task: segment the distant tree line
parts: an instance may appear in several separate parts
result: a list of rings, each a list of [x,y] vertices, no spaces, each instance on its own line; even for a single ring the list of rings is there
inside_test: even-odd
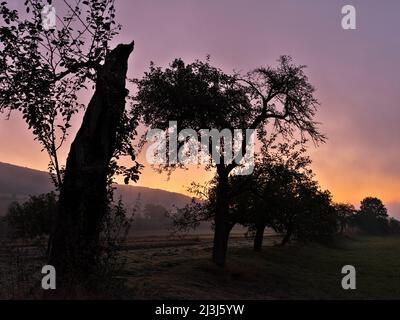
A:
[[[13,202],[9,207],[6,215],[4,218],[4,227],[5,225],[7,235],[12,238],[32,239],[45,238],[50,234],[54,226],[55,216],[57,208],[57,197],[55,192],[35,196],[31,196],[25,203]]]
[[[51,234],[55,226],[58,201],[58,196],[53,192],[48,193],[35,196],[30,196],[28,200],[22,203],[15,201],[9,207],[6,215],[0,219],[0,237],[12,239],[37,240],[46,240]],[[103,230],[101,237],[107,241],[119,242],[117,238],[123,238],[129,230],[133,219],[133,213],[127,211],[123,205],[121,199],[110,204],[108,210],[111,212],[102,220]]]
[[[57,208],[58,196],[53,192],[36,196],[31,196],[26,202],[20,203],[16,201],[9,206],[6,216],[0,219],[0,237],[7,238],[14,238],[30,240],[43,239],[47,239],[54,227]],[[172,221],[169,216],[167,209],[161,205],[153,204],[145,204],[143,208],[141,204],[136,206],[130,213],[125,209],[122,203],[117,201],[113,205],[112,213],[105,222],[109,225],[105,230],[119,226],[122,222],[112,223],[114,219],[121,218],[121,213],[123,213],[125,223],[129,223],[129,230],[133,232],[139,230],[150,230],[155,231],[164,230],[168,231],[172,225]],[[121,232],[121,237],[125,234]]]
[[[357,232],[373,235],[389,235],[391,234],[400,235],[400,221],[393,217],[389,217],[386,207],[380,199],[376,197],[369,197],[371,196],[365,198],[361,201],[360,210],[355,210],[353,205],[349,204],[335,204],[334,207],[336,211],[338,220],[340,233],[342,234],[346,231]]]
[[[271,154],[256,165],[256,169],[251,176],[234,176],[230,178],[231,192],[235,197],[231,204],[230,219],[232,228],[237,224],[246,227],[254,239],[254,250],[261,250],[264,232],[267,227],[282,235],[281,245],[285,245],[292,240],[328,243],[334,240],[334,236],[350,233],[360,233],[372,235],[400,235],[400,221],[388,216],[386,208],[381,200],[375,197],[367,197],[363,199],[359,210],[355,209],[354,205],[345,203],[333,203],[329,191],[321,190],[317,182],[312,179],[312,172],[304,167],[309,161],[308,157],[300,156],[301,152],[296,151],[289,159],[278,158]],[[24,203],[14,202],[10,205],[6,216],[0,219],[0,237],[27,239],[43,239],[49,236],[54,225],[58,199],[56,193],[52,192],[47,194],[32,196]],[[135,209],[135,214],[132,218],[130,230],[168,230],[186,232],[197,228],[203,222],[212,221],[215,202],[213,185],[207,192],[208,198],[205,202],[194,201],[183,208],[179,208],[172,212],[160,205],[150,204]],[[200,185],[193,184],[191,190],[198,195],[204,191]],[[124,214],[126,221],[130,218],[120,202],[116,204]],[[280,144],[281,151],[288,148],[288,144]]]

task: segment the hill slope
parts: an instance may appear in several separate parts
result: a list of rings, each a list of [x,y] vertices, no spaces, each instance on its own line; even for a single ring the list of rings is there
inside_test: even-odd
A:
[[[15,200],[20,201],[27,199],[29,195],[36,195],[49,192],[54,189],[48,173],[41,171],[0,162],[0,216],[4,215],[10,203]],[[133,206],[139,196],[143,206],[148,203],[161,205],[168,209],[174,206],[182,207],[191,201],[190,197],[177,193],[170,192],[158,189],[126,185],[117,185],[117,189],[115,193],[116,198],[120,196],[127,207]]]

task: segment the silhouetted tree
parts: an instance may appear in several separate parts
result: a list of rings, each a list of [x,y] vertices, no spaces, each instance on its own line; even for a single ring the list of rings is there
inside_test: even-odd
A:
[[[247,217],[247,223],[250,228],[255,230],[254,249],[257,251],[261,250],[263,239],[264,231],[267,226],[277,230],[279,224],[276,222],[283,220],[283,215],[288,215],[292,210],[292,206],[296,206],[294,200],[297,184],[303,176],[312,178],[312,170],[308,167],[311,161],[306,154],[305,141],[296,141],[290,144],[288,142],[275,144],[275,136],[269,142],[265,141],[261,152],[262,157],[256,164],[248,190],[250,192],[249,197],[255,199],[251,202],[255,205],[249,207],[250,211]]]
[[[31,239],[41,238],[43,239],[49,235],[54,224],[56,211],[57,211],[57,198],[55,192],[50,193],[37,196],[31,196],[28,201],[21,204],[17,202],[12,202],[4,219],[11,228],[11,236],[16,238]]]
[[[253,193],[259,200],[254,208],[252,208],[249,217],[250,227],[256,230],[254,246],[255,250],[261,250],[263,236],[265,227],[268,226],[283,235],[281,244],[285,245],[293,238],[299,241],[315,241],[326,242],[332,239],[333,234],[336,232],[336,216],[331,204],[331,196],[329,192],[320,190],[317,182],[312,179],[312,175],[306,168],[298,167],[297,169],[286,162],[271,162],[273,163],[264,162],[261,168],[263,172],[258,176],[256,181],[257,187]]]
[[[137,215],[134,220],[133,228],[136,230],[160,230],[164,229],[167,230],[171,222],[168,216],[168,210],[161,205],[158,205],[149,203],[145,205],[144,209],[141,215]]]
[[[201,129],[229,130],[234,137],[233,129],[259,129],[259,135],[263,135],[263,128],[270,123],[279,134],[287,137],[293,135],[296,130],[300,131],[301,135],[308,134],[316,141],[323,141],[324,137],[318,130],[314,117],[318,104],[313,95],[314,90],[303,71],[305,67],[293,65],[289,57],[282,56],[277,67],[259,68],[243,76],[237,74],[229,75],[210,65],[209,61],[203,62],[197,61],[191,64],[186,64],[180,59],[173,61],[169,67],[163,70],[152,64],[143,79],[137,81],[138,89],[136,111],[143,115],[144,124],[167,131],[170,121],[177,121],[179,131],[183,128],[191,128],[201,136]],[[240,166],[236,161],[227,162],[223,147],[211,151],[219,156],[218,164],[214,164],[216,171],[215,212],[214,221],[215,229],[213,251],[213,261],[221,267],[225,264],[229,236],[232,226],[229,216],[229,176],[233,170]],[[247,154],[246,139],[243,140],[241,153]],[[177,168],[179,163],[162,167],[166,169]],[[220,141],[222,146],[225,141]]]
[[[326,242],[330,241],[337,230],[337,217],[331,203],[331,196],[329,192],[321,190],[317,182],[313,180],[313,174],[309,166],[311,161],[306,154],[305,141],[297,141],[293,143],[275,143],[275,139],[271,139],[263,146],[261,155],[257,159],[253,173],[245,176],[231,175],[229,179],[229,209],[227,218],[232,228],[236,223],[246,227],[254,234],[254,250],[261,251],[265,228],[268,227],[283,234],[282,244],[284,245],[293,238],[299,241],[311,241]],[[198,227],[201,221],[211,221],[215,215],[215,198],[217,183],[215,178],[210,185],[202,186],[195,184],[188,190],[205,201],[201,203],[194,202],[178,210],[173,216],[175,225],[179,231]]]
[[[0,217],[0,239],[8,237],[11,231],[9,226],[5,218],[6,217]]]
[[[357,214],[355,219],[358,226],[364,231],[371,234],[384,234],[389,232],[388,219],[387,209],[379,198],[373,197],[365,197],[361,202],[360,210]]]
[[[101,249],[98,245],[102,219],[107,212],[107,205],[113,197],[108,194],[107,187],[110,183],[109,179],[115,174],[115,168],[112,159],[116,153],[120,153],[118,137],[119,126],[124,116],[126,90],[125,85],[128,58],[134,45],[119,45],[107,55],[105,63],[98,72],[98,77],[96,83],[96,90],[85,114],[82,125],[72,145],[67,160],[66,168],[62,186],[60,192],[58,217],[56,223],[55,230],[50,243],[50,263],[61,269],[67,267],[73,270],[77,271],[85,277],[91,274],[96,261],[96,257]],[[141,166],[137,164],[130,173],[135,182],[138,178],[137,172]],[[60,252],[65,253],[60,256]]]
[[[396,235],[400,235],[400,221],[392,217],[390,219],[389,217],[389,222],[388,222],[390,230],[391,233]]]
[[[298,241],[306,242],[311,241],[327,244],[332,242],[337,231],[337,220],[336,213],[332,205],[332,197],[329,191],[321,189],[315,181],[309,181],[300,187],[298,199],[299,208],[293,211],[292,220],[286,228],[287,232],[282,243],[283,245],[289,241],[293,237]],[[290,229],[291,234],[288,233]]]
[[[131,142],[137,122],[125,110],[127,61],[134,44],[120,45],[110,52],[109,43],[120,29],[115,20],[114,0],[96,0],[84,1],[79,5],[64,1],[64,16],[57,16],[58,30],[43,28],[41,12],[47,1],[39,0],[25,1],[26,14],[22,16],[15,10],[10,9],[6,2],[1,2],[0,7],[1,18],[0,41],[2,52],[0,59],[0,112],[8,112],[8,118],[14,110],[20,111],[33,134],[50,157],[49,170],[60,195],[56,225],[49,246],[49,262],[57,268],[58,280],[61,285],[67,268],[76,276],[80,275],[84,278],[92,272],[99,248],[97,244],[102,220],[107,211],[107,187],[114,174],[124,174],[126,181],[137,180],[140,166],[135,160],[135,155]],[[72,145],[65,169],[61,165],[57,153],[66,140],[72,116],[84,108],[78,99],[78,94],[90,85],[97,88],[85,114],[82,125]],[[117,165],[118,157],[129,155],[134,162],[132,169]]]
[[[342,235],[346,228],[354,224],[355,215],[357,211],[356,211],[355,207],[351,204],[341,203],[336,203],[338,204],[334,204],[339,226],[339,231]]]

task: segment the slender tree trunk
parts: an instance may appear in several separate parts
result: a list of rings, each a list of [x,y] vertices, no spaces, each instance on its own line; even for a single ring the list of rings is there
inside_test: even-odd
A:
[[[290,229],[288,229],[283,239],[282,238],[281,246],[285,246],[290,240],[292,235],[292,233]]]
[[[229,210],[228,187],[228,172],[220,167],[221,168],[217,168],[218,174],[218,182],[216,198],[216,209],[214,223],[215,221],[215,227],[213,247],[213,254],[212,258],[214,263],[220,267],[224,267],[226,261],[226,257],[228,246],[229,235],[233,225],[228,219]]]
[[[109,164],[115,150],[116,132],[124,111],[127,92],[125,84],[129,56],[133,49],[133,43],[128,45],[119,45],[107,55],[105,63],[97,73],[96,90],[89,104],[81,126],[72,144],[67,160],[64,180],[60,192],[58,213],[55,227],[49,247],[49,264],[55,266],[57,274],[57,283],[81,281],[93,273],[99,251],[99,238],[102,221],[107,209],[107,179]],[[72,280],[71,275],[76,278]]]
[[[256,227],[256,232],[254,240],[254,250],[258,252],[260,252],[262,248],[263,239],[264,237],[264,233],[266,226],[265,224],[258,224]]]

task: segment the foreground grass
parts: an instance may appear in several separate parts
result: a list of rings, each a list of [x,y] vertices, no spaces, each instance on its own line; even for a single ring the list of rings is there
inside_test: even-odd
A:
[[[232,239],[226,268],[222,270],[216,267],[210,262],[211,242],[203,239],[179,241],[168,246],[158,247],[153,242],[151,246],[129,248],[124,252],[127,262],[125,269],[121,276],[126,282],[133,299],[400,299],[400,237],[363,237],[340,239],[334,247],[326,247],[314,244],[283,247],[273,246],[274,238],[270,236],[262,253],[256,253],[251,250],[251,242],[241,239]],[[348,264],[355,266],[357,273],[357,289],[345,291],[341,287],[342,267]]]

